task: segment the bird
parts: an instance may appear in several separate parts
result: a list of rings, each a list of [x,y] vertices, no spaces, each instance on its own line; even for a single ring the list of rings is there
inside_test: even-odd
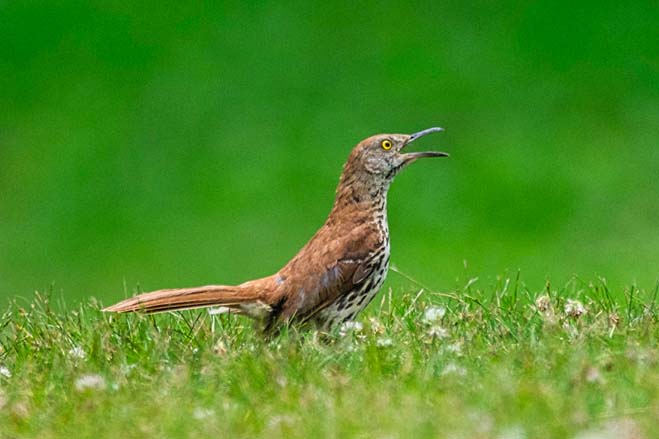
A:
[[[217,306],[221,310],[249,317],[260,323],[264,332],[271,333],[284,325],[300,325],[309,324],[326,331],[354,319],[373,299],[385,281],[390,261],[390,238],[387,217],[387,194],[393,180],[403,169],[422,158],[449,157],[448,153],[435,151],[407,152],[406,148],[414,141],[431,133],[444,131],[437,126],[411,134],[378,134],[361,141],[352,150],[343,168],[336,191],[333,206],[325,222],[299,252],[275,274],[236,285],[212,285],[189,288],[167,289],[140,294],[107,307],[102,311],[119,313],[134,312],[152,313]]]

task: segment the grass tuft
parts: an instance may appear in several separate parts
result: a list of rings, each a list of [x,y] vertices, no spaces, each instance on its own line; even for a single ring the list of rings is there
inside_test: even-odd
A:
[[[63,301],[52,307],[50,296],[38,294],[28,303],[13,302],[0,318],[0,431],[3,437],[194,437],[225,436],[252,437],[558,437],[657,437],[659,376],[657,292],[630,287],[618,297],[609,290],[604,280],[585,282],[575,277],[559,289],[548,283],[542,291],[532,292],[521,283],[518,275],[513,279],[502,277],[486,287],[474,278],[450,293],[438,293],[420,287],[399,295],[385,290],[355,324],[345,325],[328,334],[287,328],[273,340],[264,340],[248,321],[232,315],[212,315],[203,310],[153,316],[104,314],[94,299],[69,309]]]

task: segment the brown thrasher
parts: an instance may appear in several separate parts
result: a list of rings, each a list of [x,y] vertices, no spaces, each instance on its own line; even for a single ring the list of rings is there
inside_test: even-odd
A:
[[[336,192],[334,205],[325,223],[293,259],[273,275],[234,286],[215,285],[190,288],[162,290],[141,294],[108,307],[103,311],[118,312],[140,311],[149,313],[202,307],[219,306],[228,308],[230,312],[246,315],[262,322],[266,331],[272,330],[280,323],[294,323],[313,322],[322,330],[352,319],[369,304],[385,280],[389,265],[390,245],[386,206],[388,189],[395,176],[405,167],[420,158],[449,156],[442,152],[401,152],[405,147],[415,140],[429,133],[442,131],[442,128],[430,128],[411,135],[385,134],[369,137],[358,144],[352,151],[344,167]]]

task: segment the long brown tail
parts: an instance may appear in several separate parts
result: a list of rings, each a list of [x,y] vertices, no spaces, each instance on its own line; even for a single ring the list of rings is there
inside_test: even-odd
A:
[[[244,289],[238,286],[228,286],[212,285],[203,287],[160,290],[139,295],[122,301],[102,310],[108,312],[131,312],[136,311],[150,313],[214,306],[222,306],[230,308],[235,312],[245,312],[244,305],[259,304],[257,295],[250,289]]]

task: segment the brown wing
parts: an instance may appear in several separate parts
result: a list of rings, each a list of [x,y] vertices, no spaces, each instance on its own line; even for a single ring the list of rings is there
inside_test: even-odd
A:
[[[324,302],[320,303],[301,317],[301,321],[305,322],[313,318],[316,314],[332,304],[335,300],[341,296],[349,293],[359,287],[357,286],[372,273],[374,267],[368,262],[364,261],[357,264],[353,261],[339,261],[338,266],[345,264],[349,264],[356,265],[353,272],[352,276],[348,274],[342,283],[339,284],[341,291],[339,291],[335,294],[329,295]]]
[[[338,261],[324,272],[315,282],[310,279],[300,287],[287,303],[281,315],[286,319],[293,318],[301,323],[308,320],[339,298],[355,289],[373,270],[367,260],[359,261],[352,258]]]
[[[330,304],[342,295],[347,294],[368,277],[373,269],[372,258],[376,249],[380,246],[379,235],[368,223],[354,228],[335,239],[336,230],[322,229],[279,274],[285,299],[281,312],[281,317],[286,320],[292,319],[305,321]]]

